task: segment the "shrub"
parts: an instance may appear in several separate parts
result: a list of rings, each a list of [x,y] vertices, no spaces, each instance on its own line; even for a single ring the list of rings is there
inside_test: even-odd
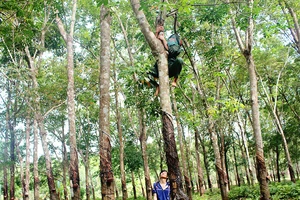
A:
[[[273,200],[300,200],[300,181],[296,182],[298,183],[287,182],[283,182],[277,183],[279,182],[273,182],[269,184],[269,186],[270,194]],[[259,185],[258,184],[253,187],[252,186],[244,185],[240,187],[234,186],[231,189],[229,193],[229,199],[259,199],[260,193],[259,189]]]

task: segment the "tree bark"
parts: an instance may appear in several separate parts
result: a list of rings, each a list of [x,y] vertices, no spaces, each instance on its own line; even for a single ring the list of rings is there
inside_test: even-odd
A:
[[[110,43],[111,29],[110,31],[111,18],[109,9],[105,5],[101,4],[100,22],[101,36],[100,59],[100,77],[99,84],[100,92],[100,96],[99,127],[99,133],[100,137],[99,146],[100,168],[101,192],[103,200],[115,199],[115,188],[114,177],[112,169],[111,154],[111,147],[110,124],[110,95],[109,91],[110,87],[110,69],[111,65],[110,60]]]

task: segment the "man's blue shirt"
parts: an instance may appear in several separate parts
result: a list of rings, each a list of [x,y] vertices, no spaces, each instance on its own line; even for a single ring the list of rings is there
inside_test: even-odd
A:
[[[157,199],[160,200],[170,200],[170,183],[168,182],[166,183],[166,187],[163,191],[162,187],[159,182],[155,182],[153,185],[153,194],[156,193],[157,195]]]

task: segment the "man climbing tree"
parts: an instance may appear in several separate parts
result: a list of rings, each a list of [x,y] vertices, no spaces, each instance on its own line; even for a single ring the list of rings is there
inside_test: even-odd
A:
[[[176,147],[174,133],[174,127],[172,118],[172,114],[170,96],[169,80],[168,69],[168,58],[161,40],[157,39],[154,33],[151,31],[150,26],[141,7],[139,0],[130,0],[132,8],[135,14],[142,32],[153,53],[153,55],[157,60],[159,76],[160,89],[159,93],[160,97],[160,104],[162,112],[162,119],[163,127],[162,131],[164,140],[164,150],[165,150],[171,188],[171,199],[188,199],[187,195],[184,194],[182,190],[182,185],[181,174],[179,164],[179,160]]]
[[[177,34],[173,34],[169,37],[167,41],[166,41],[163,30],[158,35],[157,37],[162,43],[166,51],[168,58],[168,70],[169,78],[174,77],[172,84],[173,88],[177,86],[177,83],[178,77],[182,69],[183,61],[181,58],[177,58],[177,57],[180,53],[181,50],[180,47],[182,44],[182,42]],[[150,83],[156,87],[155,96],[157,96],[159,92],[159,84],[155,81],[159,76],[158,72],[158,68],[157,61],[154,66],[149,73],[150,77],[149,76]]]
[[[164,27],[163,25],[164,21],[161,17],[161,15],[160,14],[157,18],[156,23],[156,32],[155,36],[161,41],[166,52],[168,59],[168,72],[169,78],[175,77],[174,78],[172,84],[173,88],[177,86],[177,83],[178,77],[182,69],[183,61],[181,58],[177,58],[181,51],[182,42],[180,39],[179,35],[176,33],[172,34],[166,41],[165,37],[164,32]],[[157,88],[154,95],[157,96],[159,92],[159,85],[156,81],[156,80],[159,76],[158,67],[157,60],[154,66],[148,74],[149,78],[149,83]],[[176,19],[175,22],[176,24]]]

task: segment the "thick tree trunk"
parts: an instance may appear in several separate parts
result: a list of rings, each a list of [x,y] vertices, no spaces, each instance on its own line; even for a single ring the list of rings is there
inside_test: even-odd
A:
[[[99,83],[100,93],[100,97],[99,126],[99,130],[100,140],[99,144],[100,168],[101,192],[103,200],[111,200],[115,199],[115,188],[114,177],[112,169],[111,154],[111,148],[110,125],[110,95],[109,91],[110,85],[110,69],[111,65],[110,60],[110,40],[111,34],[110,30],[111,18],[109,9],[105,5],[101,4],[100,23],[101,34],[100,65],[100,79]]]
[[[152,200],[152,189],[151,185],[150,172],[148,163],[147,148],[147,140],[145,120],[145,114],[143,109],[139,110],[139,120],[140,134],[139,138],[141,146],[142,157],[143,157],[145,182],[147,200]]]
[[[163,124],[163,128],[162,132],[163,132],[164,145],[164,149],[166,153],[166,161],[167,161],[169,177],[171,185],[171,199],[187,199],[188,197],[183,193],[182,189],[181,174],[179,168],[179,159],[177,153],[174,135],[174,127],[172,121],[170,117],[167,113],[163,112],[162,115]]]
[[[180,151],[183,174],[184,179],[185,187],[186,192],[190,200],[192,199],[192,190],[190,178],[189,179],[187,166],[186,164],[187,162],[185,155],[184,149],[183,134],[181,127],[181,124],[179,118],[179,114],[178,114],[176,98],[174,93],[174,89],[171,89],[171,94],[173,102],[173,107],[175,115],[177,127],[178,136]]]
[[[255,143],[256,155],[257,177],[259,181],[260,185],[260,189],[261,195],[260,199],[263,200],[269,200],[270,198],[270,194],[268,185],[267,180],[267,172],[264,155],[263,148],[263,143],[261,133],[260,123],[259,116],[259,110],[257,84],[257,79],[255,71],[255,68],[253,60],[252,55],[244,54],[248,64],[248,68],[250,80],[250,89],[251,101],[251,105],[253,124],[253,128],[255,139],[256,145]]]

